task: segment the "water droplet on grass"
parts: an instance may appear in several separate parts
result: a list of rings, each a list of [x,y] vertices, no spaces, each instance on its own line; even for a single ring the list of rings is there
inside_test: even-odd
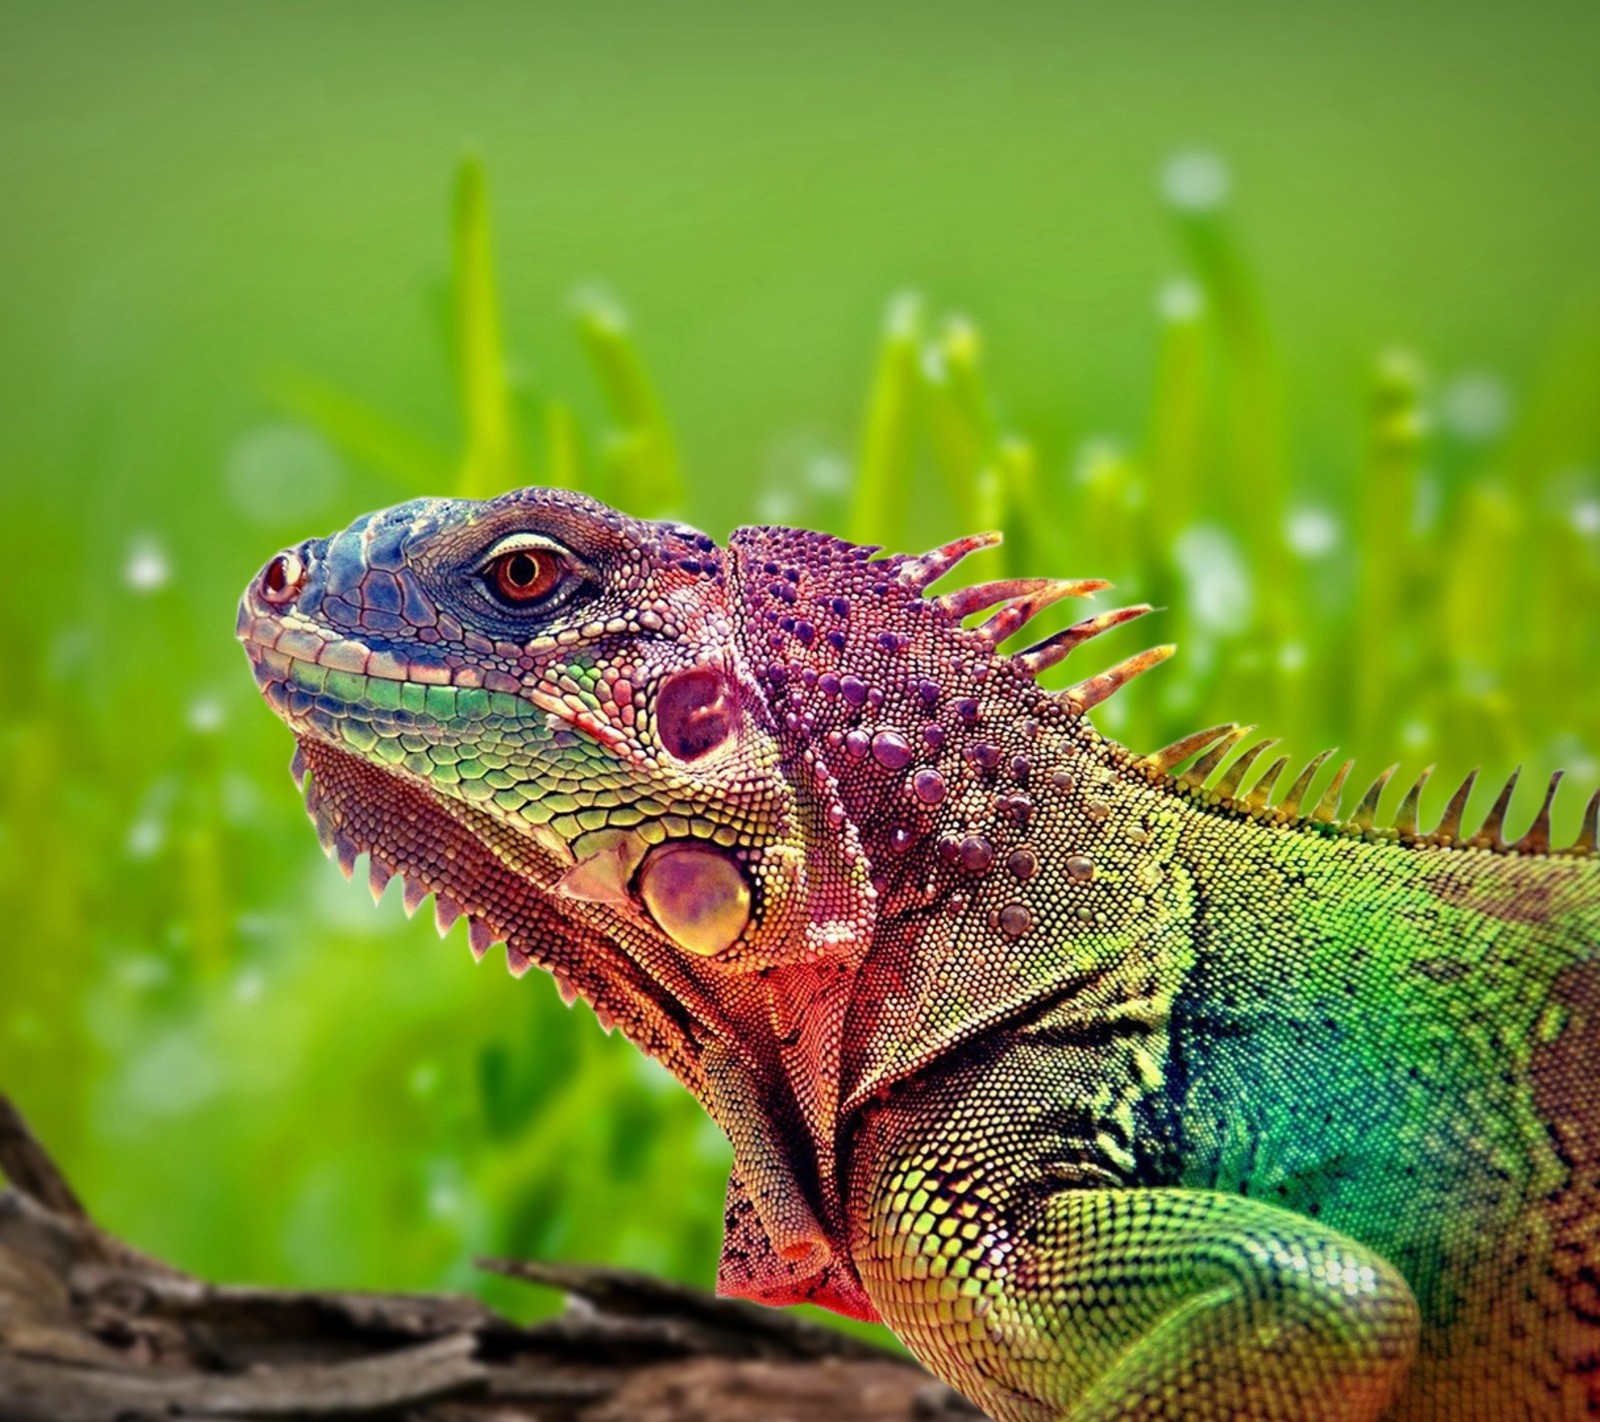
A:
[[[1342,534],[1338,518],[1329,510],[1308,506],[1292,511],[1285,522],[1285,539],[1291,549],[1302,557],[1313,558],[1325,556],[1337,547]]]
[[[202,696],[194,701],[190,706],[187,719],[190,729],[199,734],[214,734],[222,728],[225,718],[221,703],[215,696]]]
[[[342,481],[342,466],[336,453],[316,431],[296,424],[271,424],[249,430],[237,439],[227,455],[224,478],[234,505],[248,518],[260,524],[281,524],[318,511],[331,502]]]
[[[153,816],[146,816],[137,820],[130,826],[124,841],[125,851],[130,858],[137,860],[147,860],[155,857],[165,844],[165,828],[161,821]]]
[[[1445,427],[1461,439],[1473,442],[1485,442],[1501,434],[1509,422],[1511,411],[1510,395],[1502,381],[1491,373],[1476,371],[1461,374],[1448,383],[1440,395],[1440,414]]]
[[[1419,717],[1413,717],[1402,721],[1399,727],[1399,738],[1402,749],[1408,753],[1414,754],[1427,748],[1433,740],[1433,730],[1429,722]]]
[[[1252,613],[1253,593],[1249,577],[1233,539],[1224,529],[1213,525],[1202,525],[1185,530],[1176,541],[1174,556],[1188,586],[1188,603],[1190,614],[1200,626],[1215,632],[1230,633],[1241,631],[1248,625]]]
[[[140,593],[156,592],[171,580],[171,567],[163,547],[153,535],[139,535],[131,541],[123,569],[124,581],[129,588]]]
[[[1175,278],[1163,284],[1157,294],[1156,306],[1158,315],[1163,321],[1175,324],[1188,322],[1198,318],[1204,307],[1203,289],[1196,282],[1188,278]]]
[[[1207,149],[1189,149],[1174,154],[1163,167],[1161,175],[1161,190],[1167,202],[1178,211],[1197,214],[1214,211],[1226,203],[1231,191],[1232,182],[1228,167],[1219,155]]]

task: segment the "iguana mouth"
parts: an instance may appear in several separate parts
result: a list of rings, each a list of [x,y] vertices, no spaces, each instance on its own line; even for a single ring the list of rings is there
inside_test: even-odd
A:
[[[406,749],[408,743],[456,722],[529,717],[555,719],[554,712],[505,693],[371,677],[263,646],[252,636],[244,640],[261,693],[300,737],[324,743],[341,755],[389,760],[389,769],[435,796],[490,803],[496,794],[492,770],[468,779],[464,767],[477,768],[471,760],[458,759],[443,740],[423,749]],[[751,919],[752,889],[743,867],[714,842],[711,827],[686,820],[675,837],[667,818],[645,821],[633,815],[631,828],[603,825],[567,839],[547,821],[520,827],[549,859],[546,891],[559,897],[641,911],[683,951],[699,956],[716,956],[738,941]],[[294,768],[313,820],[319,823],[316,785],[307,775],[304,747],[297,750]],[[349,878],[359,851],[335,831],[324,843]],[[434,913],[442,937],[461,912],[448,897],[438,898]],[[438,886],[407,878],[405,890],[408,912]],[[474,950],[479,956],[494,939],[481,919],[469,916]],[[458,777],[448,790],[438,783],[441,774]],[[376,900],[388,877],[371,883]],[[368,721],[353,720],[349,713],[359,708]],[[528,966],[513,959],[518,975]],[[453,757],[440,765],[441,752]]]
[[[393,725],[413,728],[460,719],[479,720],[489,717],[555,717],[558,713],[535,694],[519,695],[431,677],[428,663],[401,666],[391,654],[368,648],[351,639],[323,637],[294,626],[280,626],[276,641],[263,639],[258,620],[240,636],[262,695],[298,733],[315,734],[338,745],[340,731],[349,729],[339,718],[353,707],[394,718]]]

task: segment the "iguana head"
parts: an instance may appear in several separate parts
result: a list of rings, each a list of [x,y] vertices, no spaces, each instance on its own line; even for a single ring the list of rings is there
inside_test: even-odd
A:
[[[348,872],[360,852],[370,855],[375,888],[402,871],[410,899],[436,893],[444,921],[467,914],[476,948],[504,939],[516,970],[536,961],[625,1023],[630,1014],[608,982],[627,962],[660,983],[692,979],[690,1016],[719,996],[716,984],[794,964],[849,966],[870,944],[881,890],[923,859],[955,790],[994,778],[981,707],[996,700],[991,676],[1031,687],[1041,652],[1000,659],[995,645],[1048,600],[1102,586],[1020,579],[934,600],[922,590],[987,537],[972,538],[920,558],[873,556],[878,550],[797,529],[739,529],[726,549],[682,524],[634,520],[580,494],[529,488],[486,502],[424,498],[358,519],[344,531],[278,552],[245,590],[237,624],[263,695],[296,734],[313,819]],[[520,923],[487,878],[517,879]],[[999,604],[1002,612],[982,629],[964,629],[963,616]]]
[[[526,871],[565,915],[629,922],[635,942],[741,973],[827,953],[869,931],[870,894],[859,862],[820,902],[806,864],[808,796],[792,782],[767,703],[743,647],[726,558],[708,537],[682,526],[629,519],[581,495],[530,488],[487,503],[422,499],[361,519],[331,538],[310,540],[273,557],[243,596],[238,627],[263,694],[299,737],[307,760],[325,769],[349,757],[431,800],[485,838],[482,851]],[[382,863],[397,860],[399,825],[359,825],[334,808],[328,832],[341,857],[365,851]],[[514,959],[540,959],[540,944],[512,942]],[[424,871],[417,876],[427,889],[448,892]],[[493,907],[460,904],[475,919]]]

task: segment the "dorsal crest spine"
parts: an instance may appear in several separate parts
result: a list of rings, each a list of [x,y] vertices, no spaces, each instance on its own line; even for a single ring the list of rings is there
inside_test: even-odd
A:
[[[1356,837],[1394,840],[1419,846],[1469,848],[1524,855],[1592,855],[1600,853],[1600,788],[1590,796],[1576,840],[1564,849],[1552,847],[1551,816],[1564,771],[1553,772],[1529,830],[1515,841],[1506,839],[1505,826],[1521,770],[1511,772],[1480,827],[1470,835],[1462,833],[1465,810],[1479,775],[1476,769],[1469,772],[1452,794],[1432,832],[1420,829],[1420,799],[1435,769],[1428,765],[1411,783],[1390,821],[1380,819],[1380,801],[1400,767],[1392,764],[1375,777],[1348,818],[1339,816],[1339,802],[1355,762],[1348,759],[1341,763],[1325,789],[1307,809],[1312,784],[1335,751],[1322,751],[1308,761],[1281,799],[1273,804],[1272,791],[1289,763],[1287,756],[1278,756],[1249,789],[1244,784],[1265,752],[1278,742],[1270,737],[1258,740],[1233,757],[1255,727],[1224,724],[1197,731],[1139,759],[1136,764],[1152,781],[1167,780],[1181,791],[1213,804],[1229,806],[1260,822],[1286,826],[1319,826]]]
[[[999,609],[969,633],[992,650],[1019,631],[1043,610],[1068,597],[1089,597],[1112,586],[1106,579],[1070,580],[1031,577],[1002,579],[976,584],[931,598],[934,605],[955,623],[977,613]],[[1031,679],[1055,665],[1088,640],[1154,610],[1149,604],[1136,604],[1089,616],[1013,655],[1009,660]],[[1052,694],[1070,712],[1081,715],[1106,700],[1135,677],[1171,657],[1177,648],[1169,643],[1137,653],[1103,671]],[[999,545],[999,533],[986,533],[963,538],[900,562],[896,576],[903,586],[922,593],[972,553]]]

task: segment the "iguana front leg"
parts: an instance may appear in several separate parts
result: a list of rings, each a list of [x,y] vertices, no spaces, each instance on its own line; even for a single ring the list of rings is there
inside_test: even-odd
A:
[[[858,1136],[852,1171],[853,1256],[868,1294],[886,1321],[930,1369],[1004,1422],[1125,1418],[1367,1422],[1395,1397],[1418,1343],[1418,1306],[1402,1277],[1376,1253],[1312,1220],[1236,1194],[1115,1185],[1091,1133],[1074,1128],[1091,1118],[1043,1098],[1037,1076],[1001,1068],[971,1071],[872,1109]]]

